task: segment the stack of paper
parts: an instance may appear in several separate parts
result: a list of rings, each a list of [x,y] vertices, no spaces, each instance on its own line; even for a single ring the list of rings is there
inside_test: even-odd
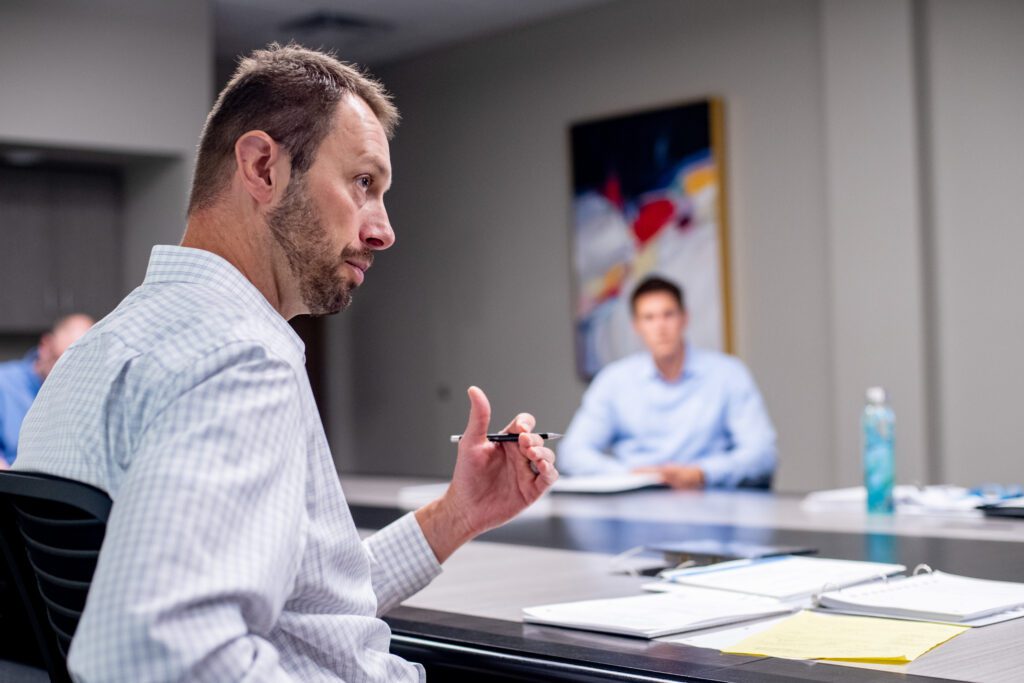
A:
[[[792,611],[791,607],[775,600],[758,597],[697,588],[680,588],[679,592],[635,596],[631,597],[574,602],[530,607],[523,610],[525,621],[535,623],[649,638],[763,617]]]
[[[797,556],[780,556],[749,560],[741,560],[665,573],[665,581],[645,585],[644,589],[654,591],[674,591],[678,585],[693,586],[769,597],[781,600],[794,600],[818,594],[830,589],[837,589],[882,578],[906,570],[903,565]]]
[[[822,607],[853,613],[979,625],[1024,616],[1020,609],[1024,604],[1024,584],[962,577],[938,571],[821,594],[819,603]]]

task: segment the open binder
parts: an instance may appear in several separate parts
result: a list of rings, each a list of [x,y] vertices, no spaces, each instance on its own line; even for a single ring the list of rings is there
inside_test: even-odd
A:
[[[877,580],[905,571],[905,565],[787,555],[735,561],[662,573],[663,581],[643,585],[644,590],[664,592],[678,590],[681,585],[757,595],[788,601],[808,599],[830,588],[836,589]]]
[[[924,565],[918,565],[913,575],[822,593],[817,599],[817,606],[827,611],[927,621],[937,621],[964,625],[979,626],[1024,616],[1024,584],[1012,582],[977,579],[934,571]]]

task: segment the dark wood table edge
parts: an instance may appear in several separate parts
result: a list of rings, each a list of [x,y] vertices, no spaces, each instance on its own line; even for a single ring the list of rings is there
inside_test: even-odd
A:
[[[467,669],[522,676],[527,680],[574,681],[681,681],[705,683],[780,683],[784,681],[824,681],[832,683],[854,683],[900,681],[907,683],[949,682],[948,679],[838,665],[833,663],[725,655],[713,650],[655,640],[651,641],[418,608],[399,606],[384,616],[393,633],[392,651],[412,661],[454,663]]]

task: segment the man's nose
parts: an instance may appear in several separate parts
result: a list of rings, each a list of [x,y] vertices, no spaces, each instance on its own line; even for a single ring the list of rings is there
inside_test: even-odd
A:
[[[382,207],[380,211],[364,224],[361,236],[361,241],[369,248],[373,250],[384,250],[392,246],[396,239],[386,211]]]

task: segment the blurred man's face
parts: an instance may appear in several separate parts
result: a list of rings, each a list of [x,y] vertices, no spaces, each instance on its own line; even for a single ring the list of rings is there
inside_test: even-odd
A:
[[[673,296],[666,292],[650,292],[639,297],[635,302],[633,320],[634,328],[646,347],[656,359],[668,358],[679,352],[683,348],[685,330],[688,318]]]
[[[358,97],[350,96],[339,102],[331,131],[320,144],[314,162],[308,172],[291,180],[281,204],[268,216],[268,226],[287,260],[292,274],[296,279],[304,305],[313,316],[338,313],[350,304],[353,290],[361,284],[373,260],[373,252],[391,247],[395,238],[382,200],[391,182],[391,172],[388,141],[384,130],[368,105]]]
[[[61,322],[54,330],[43,335],[40,341],[38,349],[38,357],[34,368],[44,381],[52,370],[57,361],[69,347],[89,330],[93,323],[92,319],[83,315],[74,315]]]

